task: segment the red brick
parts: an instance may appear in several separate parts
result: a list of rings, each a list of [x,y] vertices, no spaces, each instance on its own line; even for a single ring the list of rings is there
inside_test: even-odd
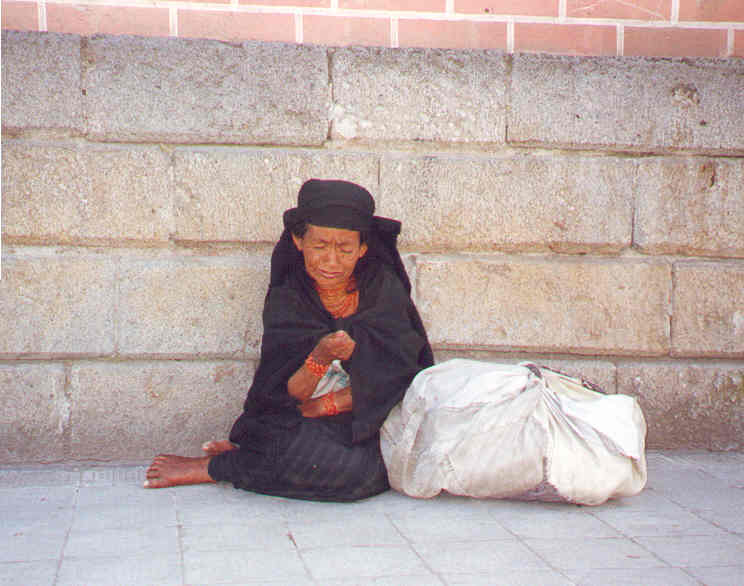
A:
[[[386,10],[387,11],[408,11],[431,12],[443,12],[446,7],[446,0],[339,0],[339,8],[344,9]]]
[[[506,23],[455,21],[423,20],[401,19],[399,23],[399,30],[398,35],[400,47],[460,48],[465,49],[506,49]]]
[[[672,0],[635,0],[632,4],[621,0],[607,0],[601,3],[594,0],[567,0],[567,16],[578,18],[607,18],[649,20],[670,20]]]
[[[330,0],[239,0],[239,4],[264,5],[277,6],[319,7],[323,7],[325,8],[330,7]],[[226,0],[224,1],[228,2],[231,0]]]
[[[38,30],[38,11],[36,2],[2,2],[2,29],[30,31],[34,31]]]
[[[454,7],[456,13],[468,13],[517,15],[536,16],[553,16],[557,17],[559,13],[559,0],[455,0]]]
[[[138,7],[125,7],[85,5],[46,4],[47,30],[54,32],[74,33],[83,35],[104,34],[126,34],[144,36],[169,36],[169,19],[168,10],[164,8]]]
[[[205,38],[229,41],[240,41],[247,40],[296,42],[294,16],[289,14],[239,13],[228,11],[190,10],[178,10],[178,36],[186,38]]]
[[[734,47],[733,56],[738,57],[744,58],[744,30],[736,30],[734,37]]]
[[[679,19],[683,21],[723,21],[744,22],[744,3],[740,0],[680,0],[679,15]]]
[[[616,27],[610,26],[536,24],[516,23],[515,28],[514,51],[533,52],[539,52],[574,55],[617,55]]]
[[[624,35],[624,56],[686,57],[722,57],[727,55],[727,34],[725,30],[702,29],[654,28],[626,27]]]
[[[367,18],[306,15],[303,19],[303,41],[306,43],[337,46],[359,45],[366,46],[390,46],[390,21],[386,18]]]
[[[231,0],[200,0],[200,2],[206,3],[219,4],[229,4]],[[169,0],[164,0],[167,1],[171,1]]]

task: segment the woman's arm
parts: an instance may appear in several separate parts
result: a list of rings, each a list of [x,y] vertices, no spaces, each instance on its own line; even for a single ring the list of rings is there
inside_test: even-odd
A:
[[[297,400],[303,402],[309,399],[326,370],[334,359],[347,360],[353,352],[355,345],[354,341],[343,329],[323,337],[302,365],[290,378],[287,384],[288,393]]]
[[[287,387],[289,394],[296,399],[301,402],[307,401],[313,393],[322,375],[319,376],[308,367],[307,360],[290,378],[288,382]],[[320,364],[320,362],[315,363]]]

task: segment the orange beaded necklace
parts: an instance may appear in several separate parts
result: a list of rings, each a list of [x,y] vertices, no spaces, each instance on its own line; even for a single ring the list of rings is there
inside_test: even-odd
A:
[[[359,293],[353,275],[346,284],[329,288],[322,288],[315,282],[315,287],[322,302],[327,311],[336,319],[352,315],[357,311],[359,300]]]

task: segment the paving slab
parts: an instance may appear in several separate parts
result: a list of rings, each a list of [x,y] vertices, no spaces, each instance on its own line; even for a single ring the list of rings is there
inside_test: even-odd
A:
[[[419,575],[426,572],[427,568],[417,554],[409,548],[402,548],[394,544],[393,546],[335,546],[322,548],[302,550],[302,556],[313,576],[320,581],[339,578],[357,578],[394,577],[398,575]]]
[[[563,576],[551,570],[541,570],[521,569],[519,570],[503,570],[498,573],[498,578],[500,583],[507,584],[511,586],[533,586],[538,584],[541,586],[571,586],[575,583]],[[446,574],[443,576],[447,585],[453,586],[457,585],[480,586],[493,586],[494,582],[494,575],[486,573],[484,574]]]
[[[260,551],[281,552],[292,554],[297,550],[291,538],[291,534],[285,522],[273,520],[253,520],[236,524],[225,524],[181,526],[181,544],[185,553],[216,551],[241,551],[247,555],[251,552]]]
[[[7,586],[18,584],[53,584],[57,570],[58,562],[55,558],[51,560],[43,560],[35,562],[26,562],[4,563],[0,563],[0,585]]]
[[[667,586],[671,584],[682,586],[700,584],[697,580],[679,568],[644,568],[643,570],[631,569],[574,571],[566,572],[574,584],[581,586],[594,586],[598,584],[611,584],[615,586],[636,586],[640,584],[647,586]]]
[[[605,523],[621,534],[632,537],[685,536],[700,535],[721,536],[726,534],[725,530],[704,519],[683,509],[673,510],[645,511],[628,511],[616,509],[595,511],[592,515]]]
[[[58,560],[62,553],[65,541],[66,531],[55,527],[44,527],[42,528],[20,530],[16,529],[11,532],[3,532],[2,541],[8,543],[0,552],[0,563],[10,562],[14,563],[23,561],[36,562],[48,560]]]
[[[437,580],[437,577],[432,574],[410,575],[403,575],[397,574],[393,576],[379,577],[362,579],[358,578],[340,579],[333,579],[322,582],[326,586],[357,586],[361,585],[378,586],[430,586],[445,583]]]
[[[267,507],[265,512],[249,500],[245,503],[229,503],[222,501],[213,502],[206,500],[199,504],[194,503],[187,505],[182,505],[178,510],[178,523],[185,527],[196,527],[206,525],[229,525],[249,523],[261,519],[271,519],[284,522],[284,507],[282,503]]]
[[[548,564],[537,554],[523,543],[513,540],[495,540],[486,542],[470,542],[426,544],[418,544],[414,546],[417,552],[434,570],[443,574],[470,573],[487,573],[496,577],[502,570],[533,569],[549,569]]]
[[[165,507],[157,503],[142,506],[123,502],[117,505],[113,504],[107,505],[82,507],[77,510],[72,527],[74,531],[100,531],[108,529],[135,529],[141,527],[173,527],[177,526],[176,512],[173,507]]]
[[[278,498],[236,490],[228,484],[189,486],[154,491],[142,489],[146,463],[95,463],[0,467],[0,585],[145,584],[182,585],[217,584],[368,585],[417,586],[469,584],[556,585],[632,584],[685,586],[693,584],[740,586],[744,570],[744,453],[648,452],[649,484],[639,496],[615,500],[596,507],[554,503],[471,499],[444,494],[432,499],[413,499],[391,491],[358,503],[325,503]]]
[[[288,584],[308,577],[305,567],[297,552],[288,553],[284,552],[252,550],[254,551],[218,551],[204,552],[200,551],[184,553],[185,579],[188,584],[240,583],[245,581],[254,580],[264,581],[270,579],[281,580]]]
[[[54,584],[58,586],[76,586],[82,584],[94,584],[98,586],[119,586],[123,584],[157,584],[161,586],[174,586],[183,584],[180,555],[175,554],[161,554],[156,556],[150,555],[131,557],[116,556],[104,557],[92,557],[78,558],[66,557],[62,561],[57,580]]]
[[[345,520],[341,526],[337,521],[293,521],[289,523],[288,533],[293,542],[302,550],[314,548],[331,547],[398,546],[406,546],[406,540],[393,523],[385,515],[374,515],[364,514],[357,517]]]
[[[411,543],[423,543],[490,541],[504,539],[510,539],[514,536],[499,522],[484,516],[468,520],[468,522],[458,521],[441,516],[434,515],[428,516],[412,514],[404,517],[394,519],[393,522],[397,530]]]
[[[705,519],[727,531],[733,533],[740,535],[744,535],[744,510],[739,509],[725,511],[721,510],[717,511],[701,511],[697,513],[701,518]]]
[[[707,586],[724,586],[736,584],[740,584],[742,579],[742,565],[736,566],[716,567],[692,568],[688,570],[691,574]]]
[[[580,535],[583,539],[592,538],[618,538],[623,536],[609,524],[598,518],[589,514],[577,514],[573,512],[554,511],[542,512],[535,512],[534,510],[502,517],[501,522],[508,531],[522,539],[548,539],[558,541]]]
[[[637,542],[663,560],[669,564],[679,567],[695,567],[728,566],[744,564],[744,537],[730,534],[721,536],[683,536],[641,537],[637,538]]]
[[[85,530],[75,529],[70,532],[65,547],[65,555],[74,558],[109,557],[113,556],[122,557],[150,556],[157,557],[167,554],[180,554],[178,528],[174,526],[161,527],[157,526],[140,527],[117,529]]]
[[[631,540],[623,538],[590,538],[576,537],[572,539],[533,539],[525,540],[528,546],[553,567],[562,570],[615,569],[625,568],[638,570],[668,565],[660,561],[650,552]]]

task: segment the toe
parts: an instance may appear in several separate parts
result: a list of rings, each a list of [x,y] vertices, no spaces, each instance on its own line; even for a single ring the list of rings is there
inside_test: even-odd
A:
[[[152,489],[157,488],[161,488],[167,486],[162,480],[158,479],[149,479],[144,482],[144,488]]]

